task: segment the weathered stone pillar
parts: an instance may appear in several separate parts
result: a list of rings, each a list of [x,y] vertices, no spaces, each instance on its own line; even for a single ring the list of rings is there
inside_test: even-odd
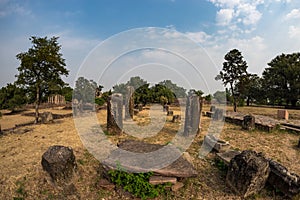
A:
[[[250,150],[246,150],[241,153],[233,158],[230,162],[226,178],[226,184],[236,193],[243,198],[246,198],[252,195],[257,193],[264,187],[269,175],[270,171],[269,164],[268,160],[264,158],[261,154]]]
[[[224,110],[219,108],[216,108],[213,114],[213,120],[220,121],[224,120]]]
[[[185,117],[184,134],[185,136],[189,136],[191,134],[195,134],[197,133],[199,129],[200,117],[200,107],[199,96],[197,95],[192,91],[190,91],[187,98],[186,105]]]
[[[73,176],[73,173],[76,168],[76,163],[72,148],[63,146],[52,146],[48,148],[48,150],[42,155],[42,159],[41,163],[44,170],[48,172],[54,182],[59,183],[63,182],[61,183],[69,182]]]
[[[246,115],[245,117],[244,115],[242,126],[242,128],[246,130],[250,130],[250,131],[255,129],[255,117],[252,115]]]
[[[118,93],[114,93],[108,98],[107,107],[107,129],[109,133],[114,134],[120,134],[122,133],[123,125],[123,118],[122,120],[123,114],[123,98],[122,94]]]
[[[133,113],[134,105],[134,88],[131,86],[127,86],[127,91],[125,101],[125,120],[129,119],[133,119],[134,111]]]

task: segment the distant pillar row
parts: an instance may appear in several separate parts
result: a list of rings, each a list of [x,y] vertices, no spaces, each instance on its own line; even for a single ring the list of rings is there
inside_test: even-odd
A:
[[[65,97],[61,95],[52,95],[48,97],[48,103],[52,104],[61,105],[59,104],[63,104],[67,103],[65,101]]]

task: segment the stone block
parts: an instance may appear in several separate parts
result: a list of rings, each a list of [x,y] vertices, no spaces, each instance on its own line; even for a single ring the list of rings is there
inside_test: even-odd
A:
[[[287,168],[283,166],[279,163],[275,161],[271,160],[269,160],[270,172],[270,174],[268,178],[268,182],[275,188],[279,190],[291,198],[299,194],[300,190],[300,178],[297,174],[289,172]]]
[[[289,118],[289,114],[287,110],[278,110],[277,113],[277,118],[279,119],[283,119],[288,120]]]
[[[224,161],[222,162],[228,166],[230,162],[235,156],[240,154],[241,152],[234,150],[230,150],[225,152],[219,153],[216,154],[218,159],[222,161]]]
[[[181,120],[181,116],[179,115],[174,115],[172,119],[172,122],[175,123],[180,121]]]
[[[248,130],[250,131],[255,129],[255,117],[252,115],[247,115],[243,117],[243,121],[242,126],[243,129]]]
[[[236,193],[243,198],[247,198],[251,195],[258,193],[264,187],[269,175],[270,169],[268,160],[264,158],[261,154],[254,151],[247,150],[236,156],[230,161],[226,178],[226,184]]]
[[[230,147],[229,143],[226,141],[221,140],[212,135],[206,135],[204,138],[204,144],[209,146],[218,152],[223,152],[227,151]]]
[[[176,177],[172,177],[156,176],[151,176],[149,179],[149,183],[154,185],[163,184],[167,183],[176,184],[177,180],[177,178]]]
[[[76,163],[72,148],[63,146],[56,145],[48,148],[48,150],[42,155],[42,159],[41,163],[44,170],[48,172],[54,182],[66,182],[70,181],[73,176],[73,173],[76,168]]]
[[[167,114],[167,116],[173,116],[174,112],[172,111],[168,111]]]

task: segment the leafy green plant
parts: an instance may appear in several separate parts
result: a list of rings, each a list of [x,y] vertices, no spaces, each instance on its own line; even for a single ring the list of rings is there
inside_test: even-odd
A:
[[[223,172],[226,173],[228,169],[227,165],[222,161],[218,159],[215,159],[215,164],[218,169]]]
[[[153,174],[153,172],[141,173],[129,173],[123,170],[122,170],[120,165],[118,165],[118,170],[112,170],[108,172],[109,175],[112,182],[119,186],[123,187],[124,190],[129,192],[135,196],[141,198],[141,199],[154,198],[161,194],[165,192],[165,187],[169,184],[157,185],[153,185],[149,183],[149,179]]]

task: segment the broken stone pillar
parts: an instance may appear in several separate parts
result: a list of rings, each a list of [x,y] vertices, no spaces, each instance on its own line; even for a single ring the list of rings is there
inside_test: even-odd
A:
[[[268,177],[268,182],[275,188],[279,190],[291,198],[300,193],[300,177],[296,174],[289,172],[288,169],[283,166],[277,162],[273,161],[274,160],[269,160],[270,172],[269,179]]]
[[[49,147],[47,151],[42,155],[42,159],[41,163],[43,168],[43,170],[47,171],[54,182],[60,183],[69,182],[73,176],[74,171],[76,168],[76,163],[72,148],[63,146],[61,146],[55,145],[57,146],[53,146]]]
[[[41,119],[41,123],[45,124],[50,123],[54,122],[53,121],[53,116],[51,112],[45,112],[40,115]]]
[[[125,101],[125,120],[129,119],[133,119],[134,111],[133,112],[134,106],[134,98],[133,96],[134,92],[134,88],[131,86],[127,86],[127,91]]]
[[[210,108],[210,112],[215,112],[216,107],[215,106],[211,106]]]
[[[192,91],[190,91],[187,98],[186,105],[185,118],[184,131],[184,135],[187,136],[195,134],[199,131],[200,117],[200,107],[199,96],[197,95]]]
[[[172,119],[172,122],[175,123],[180,121],[181,120],[181,116],[179,115],[174,115]]]
[[[118,93],[115,93],[110,96],[109,96],[107,104],[107,129],[109,133],[114,134],[120,134],[122,133],[123,125],[123,119],[122,121],[123,113],[123,98],[122,94]]]
[[[230,162],[226,178],[226,184],[235,192],[243,198],[246,198],[252,195],[257,193],[264,187],[269,175],[270,169],[268,160],[264,158],[261,154],[251,150],[247,150],[239,154],[234,157]]]
[[[289,118],[289,114],[287,110],[279,110],[278,109],[277,114],[278,119],[283,119],[288,120]]]
[[[203,143],[206,145],[207,145],[212,148],[216,151],[219,152],[223,152],[227,151],[230,147],[229,142],[221,140],[217,138],[213,135],[209,135],[209,134],[205,136],[204,139]]]
[[[216,108],[214,113],[213,116],[213,120],[217,121],[221,121],[224,120],[224,110],[222,109]]]
[[[173,111],[168,111],[167,114],[167,116],[173,116],[174,112],[173,114]]]
[[[244,115],[242,126],[243,129],[248,130],[250,131],[255,129],[255,117],[252,115],[246,115],[245,117]]]

